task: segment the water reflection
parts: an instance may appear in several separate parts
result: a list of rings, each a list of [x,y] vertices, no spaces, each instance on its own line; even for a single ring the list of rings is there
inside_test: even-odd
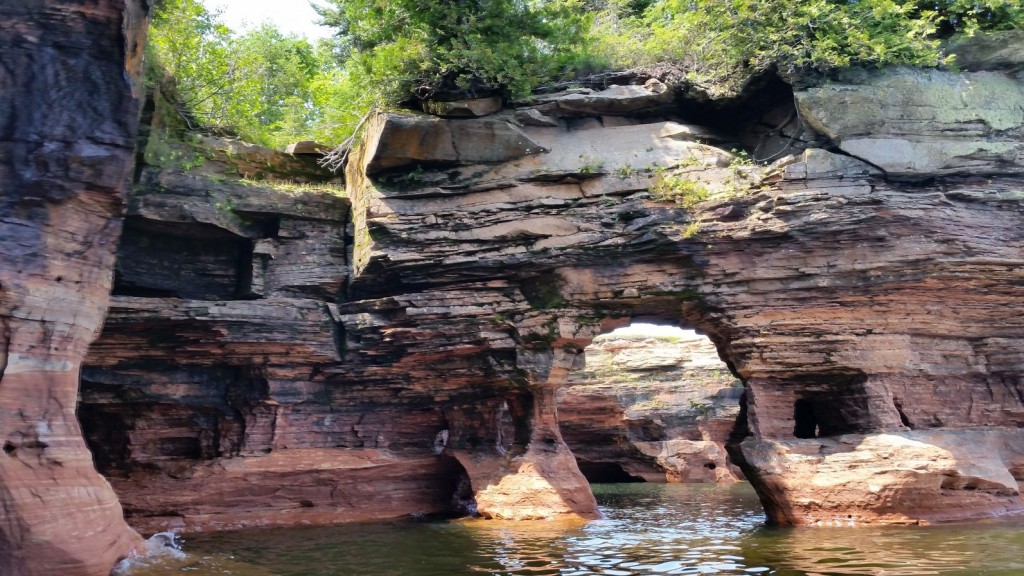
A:
[[[489,575],[630,576],[670,574],[764,574],[782,576],[835,575],[911,575],[935,574],[947,576],[1024,574],[1024,521],[920,528],[818,528],[774,529],[765,527],[757,500],[749,486],[623,484],[594,487],[605,518],[588,524],[540,522],[530,523],[504,523],[492,521],[421,523],[407,521],[315,528],[254,530],[194,536],[185,540],[185,560],[168,560],[132,571],[132,576],[196,575],[279,576],[428,576]]]
[[[777,574],[788,576],[827,574],[835,575],[910,576],[922,575],[971,576],[981,575],[1024,575],[1024,521],[1017,519],[968,524],[933,526],[929,527],[839,528],[828,529],[814,528],[763,529],[744,539],[743,554],[749,560],[777,567]]]

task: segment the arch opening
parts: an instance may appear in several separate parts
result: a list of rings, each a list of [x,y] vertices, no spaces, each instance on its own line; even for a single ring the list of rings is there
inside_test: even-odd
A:
[[[557,396],[560,427],[563,438],[575,456],[581,472],[590,483],[623,482],[737,482],[743,475],[729,460],[725,446],[736,425],[743,389],[709,338],[688,327],[651,323],[646,319],[597,337],[584,351],[582,367],[573,372]]]

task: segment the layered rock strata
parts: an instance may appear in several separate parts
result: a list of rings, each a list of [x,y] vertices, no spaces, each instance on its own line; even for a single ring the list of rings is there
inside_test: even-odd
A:
[[[637,319],[692,326],[707,334],[745,390],[734,427],[724,419],[707,432],[712,441],[729,436],[731,456],[758,490],[772,522],[921,522],[1020,511],[1018,435],[1024,410],[1020,394],[1022,181],[1005,157],[959,156],[963,146],[927,145],[952,156],[928,158],[929,169],[889,176],[876,162],[838,153],[846,135],[865,132],[847,111],[842,129],[828,126],[829,93],[885,94],[895,75],[932,87],[934,74],[902,71],[864,76],[846,89],[798,93],[799,113],[784,107],[793,95],[755,100],[705,116],[668,112],[660,98],[628,118],[598,97],[561,109],[554,94],[531,108],[481,119],[441,119],[415,114],[383,114],[371,121],[365,146],[350,156],[346,199],[310,191],[298,201],[270,185],[240,186],[175,170],[144,170],[121,250],[112,313],[83,374],[82,420],[98,464],[112,479],[136,525],[153,530],[175,525],[195,529],[274,523],[329,522],[413,513],[472,511],[500,519],[596,514],[587,484],[562,436],[557,396],[595,337]],[[956,114],[915,110],[914,114],[953,118],[947,128],[914,138],[969,139]],[[730,150],[743,141],[781,158],[769,166],[756,165]],[[978,136],[988,142],[1015,138],[1012,127]],[[616,99],[658,93],[652,86],[608,95]],[[981,442],[992,449],[968,458],[965,446]],[[965,78],[983,84],[990,72]]]
[[[680,329],[678,333],[648,328],[652,333],[645,334],[642,329],[621,330],[597,337],[585,350],[585,367],[571,374],[567,385],[558,392],[559,423],[562,434],[585,476],[592,482],[644,481],[663,482],[737,482],[742,475],[729,461],[725,447],[738,415],[742,383],[731,375],[708,338]]]
[[[532,310],[507,314],[501,320],[516,345],[516,361],[534,395],[548,394],[574,355],[611,324],[642,315],[693,325],[710,335],[747,390],[743,427],[734,431],[734,456],[760,493],[772,522],[917,522],[1002,514],[1021,510],[1019,457],[1014,439],[1020,426],[1021,183],[1017,151],[1021,108],[1012,100],[974,96],[1007,92],[1020,81],[1000,74],[888,71],[796,95],[803,152],[798,150],[767,167],[754,167],[722,149],[695,141],[704,130],[686,127],[687,118],[648,117],[642,125],[599,118],[557,117],[557,107],[516,117],[534,119],[516,130],[546,152],[483,166],[470,159],[424,158],[413,183],[409,172],[365,174],[378,160],[360,156],[349,168],[356,232],[354,294],[372,294],[383,283],[409,292],[497,277],[517,287]],[[876,151],[909,146],[920,162],[888,162],[885,154],[860,159],[857,134],[878,133]],[[965,438],[982,438],[996,448],[970,461],[952,455],[922,466],[922,453],[961,454]],[[920,103],[902,115],[893,103],[892,86],[910,83]],[[873,469],[865,464],[872,446],[889,454]],[[904,122],[908,134],[891,134],[878,128]],[[955,99],[947,95],[958,86],[972,93]],[[535,337],[537,323],[549,327],[544,340]],[[820,141],[844,155],[813,147]],[[838,125],[829,119],[842,109]]]
[[[528,518],[595,514],[594,502],[559,430],[556,394],[595,336],[640,317],[691,325],[708,334],[746,391],[730,447],[775,522],[917,522],[1021,512],[1024,337],[1021,142],[1024,109],[1013,49],[995,56],[972,55],[967,73],[896,70],[860,73],[790,95],[776,82],[761,96],[720,108],[692,102],[662,83],[548,95],[512,114],[448,121],[417,115],[380,115],[347,169],[352,206],[329,193],[272,186],[260,161],[236,163],[234,175],[263,182],[243,187],[210,173],[143,167],[118,261],[115,306],[83,373],[81,421],[99,468],[112,478],[138,526],[210,527],[342,520],[471,507],[493,517]],[[139,543],[108,485],[93,469],[74,414],[79,365],[105,314],[134,137],[144,2],[97,0],[87,4],[34,0],[0,7],[0,40],[6,47],[0,125],[3,249],[0,310],[0,504],[0,569],[5,574],[102,574]],[[740,143],[774,165],[757,168],[728,150]]]
[[[133,0],[98,0],[88,4],[50,0],[30,0],[0,5],[0,45],[4,46],[4,64],[0,69],[0,239],[0,418],[0,510],[0,573],[11,576],[106,574],[117,559],[126,555],[142,540],[123,520],[121,508],[109,484],[95,471],[75,416],[79,369],[87,347],[99,331],[106,312],[112,269],[136,134],[141,47],[146,26],[145,3]]]
[[[345,428],[359,425],[363,416],[291,407],[307,394],[326,401],[326,392],[311,381],[323,365],[339,361],[336,297],[346,284],[346,227],[349,207],[337,182],[316,164],[316,156],[295,156],[210,138],[189,146],[154,132],[131,200],[117,260],[111,305],[102,336],[93,344],[82,377],[80,417],[97,465],[116,488],[131,523],[142,530],[289,524],[327,515],[311,509],[323,500],[358,503],[372,487],[367,470],[401,470],[389,456],[370,449],[357,455],[327,454],[322,449],[336,442],[373,447],[371,423],[362,434]],[[314,421],[333,419],[344,434],[304,438]],[[413,493],[434,481],[426,474],[415,474],[392,485],[398,491],[405,482]],[[418,462],[408,462],[409,471],[424,467]]]

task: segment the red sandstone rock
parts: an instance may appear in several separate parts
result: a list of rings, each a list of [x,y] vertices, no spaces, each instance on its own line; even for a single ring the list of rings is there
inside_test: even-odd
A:
[[[4,46],[4,64],[0,76],[0,192],[0,324],[0,490],[0,572],[6,576],[98,576],[107,574],[114,563],[142,542],[125,523],[117,500],[108,483],[95,471],[75,416],[79,368],[88,346],[99,330],[105,314],[135,137],[142,37],[147,23],[142,1],[103,0],[87,3],[46,0],[28,0],[0,5],[0,45]]]
[[[942,461],[938,454],[989,425],[993,443],[1014,441],[1023,408],[1014,388],[1020,365],[1019,279],[1020,179],[946,179],[939,190],[885,181],[878,169],[816,149],[767,169],[733,164],[733,154],[677,137],[681,124],[661,122],[584,130],[526,127],[521,132],[551,151],[498,163],[423,170],[411,185],[406,174],[361,173],[368,161],[397,168],[411,156],[359,159],[348,172],[353,213],[328,216],[296,207],[271,191],[241,207],[232,189],[172,171],[142,172],[168,190],[146,190],[132,203],[131,234],[125,236],[117,304],[84,372],[82,420],[99,467],[112,478],[135,523],[150,528],[173,522],[194,529],[255,523],[322,522],[451,509],[451,496],[473,496],[480,512],[494,518],[593,516],[596,506],[561,437],[554,397],[595,336],[640,317],[690,324],[706,332],[746,384],[745,429],[720,423],[701,432],[701,443],[732,438],[733,452],[761,494],[770,518],[785,523],[817,522],[845,512],[861,521],[942,519],[928,502],[938,497],[963,518],[1017,509],[1021,498],[1007,478],[1020,477],[1018,455],[1007,449],[974,470],[965,457]],[[645,163],[665,162],[672,173],[704,183],[718,196],[693,208],[651,200]],[[143,263],[172,260],[146,241],[150,234],[182,239],[182,279],[152,274]],[[636,448],[669,463],[669,453],[716,459],[712,446],[667,443]],[[489,131],[464,129],[459,149],[482,148]],[[864,498],[864,471],[882,480],[877,498]],[[329,239],[342,238],[352,257],[341,263]],[[902,462],[940,461],[908,476]],[[875,469],[868,446],[892,455]],[[298,266],[276,261],[286,253],[304,257]],[[372,491],[358,488],[367,478],[380,478]],[[402,467],[419,472],[420,482],[401,475]],[[385,155],[403,147],[386,145],[371,152]],[[924,446],[888,439],[908,435]]]
[[[885,181],[869,166],[817,150],[768,170],[744,168],[745,178],[762,178],[769,188],[699,204],[692,216],[675,204],[650,202],[647,176],[623,177],[580,174],[566,150],[552,151],[552,171],[541,176],[537,157],[473,169],[441,188],[426,170],[422,189],[393,191],[389,182],[352,171],[354,266],[349,273],[352,300],[336,305],[315,298],[292,301],[305,320],[292,326],[279,321],[273,299],[218,303],[140,298],[112,316],[87,373],[82,402],[88,435],[135,518],[166,517],[188,493],[189,510],[177,513],[186,525],[230,525],[266,516],[289,521],[355,518],[382,504],[370,494],[345,513],[326,495],[307,490],[302,498],[242,499],[236,507],[202,504],[215,485],[190,471],[226,466],[259,467],[264,454],[287,459],[290,450],[335,450],[348,461],[376,462],[385,478],[390,457],[421,467],[433,459],[432,479],[387,513],[419,512],[427,501],[438,503],[464,473],[482,514],[505,518],[591,515],[595,511],[584,481],[562,444],[553,397],[594,337],[639,316],[691,324],[707,332],[747,385],[746,430],[708,429],[709,439],[739,442],[733,453],[760,491],[771,519],[789,524],[824,519],[819,502],[829,502],[829,518],[842,509],[860,521],[929,520],[935,510],[917,502],[937,497],[959,504],[958,518],[1016,509],[1021,497],[1001,484],[936,478],[1003,478],[1021,474],[1015,455],[1003,459],[1005,473],[974,473],[958,461],[908,483],[900,473],[875,474],[892,509],[864,497],[856,476],[865,465],[861,456],[815,464],[802,452],[852,433],[871,442],[883,435],[936,426],[951,437],[977,426],[1016,428],[1022,408],[1012,386],[1022,328],[1014,313],[1020,241],[1006,230],[1018,230],[1020,182],[1011,178],[948,181],[940,194]],[[705,171],[682,167],[695,178],[737,177],[725,152],[660,136],[666,126],[659,124],[610,129],[617,134],[659,143],[644,158],[670,157],[682,150],[709,160]],[[273,494],[282,478],[257,473],[249,490]],[[537,141],[580,147],[579,134],[537,135]],[[296,478],[319,474],[316,461],[297,459]],[[138,352],[123,344],[149,336],[163,343]],[[850,463],[846,481],[825,481],[844,461]],[[371,470],[341,468],[332,473],[336,482]],[[701,218],[698,236],[684,235],[681,223]],[[342,221],[323,221],[320,234],[340,233]],[[616,148],[600,141],[588,150],[611,156]],[[444,455],[455,456],[462,466],[445,468]],[[829,449],[840,455],[854,446],[840,443]],[[358,458],[367,449],[387,458]],[[108,431],[105,420],[125,423]],[[949,444],[939,433],[928,441]]]
[[[552,353],[575,354],[600,330],[586,327],[587,317],[648,316],[692,324],[708,333],[747,384],[747,430],[735,430],[736,442],[751,434],[734,453],[763,496],[770,519],[780,522],[813,522],[820,518],[806,499],[792,500],[792,486],[771,480],[791,472],[821,500],[835,499],[864,522],[889,518],[876,501],[839,496],[858,493],[857,485],[825,482],[825,472],[808,472],[771,442],[802,442],[797,436],[873,435],[923,428],[945,428],[951,439],[930,435],[940,448],[971,428],[994,425],[996,438],[1020,426],[1019,353],[1022,333],[1018,274],[1021,264],[1020,220],[1021,181],[1015,178],[949,179],[939,189],[887,182],[877,170],[856,160],[813,150],[766,170],[727,169],[765,187],[730,198],[722,186],[720,199],[699,204],[690,219],[699,220],[698,234],[682,234],[683,210],[644,201],[645,177],[615,179],[572,172],[566,150],[605,159],[614,128],[606,138],[527,127],[524,131],[553,152],[489,169],[461,188],[458,178],[446,193],[391,196],[387,180],[370,182],[351,172],[356,227],[378,231],[356,250],[357,293],[392,273],[418,287],[488,274],[513,276],[536,314],[513,315],[519,365],[550,371]],[[1022,500],[1018,491],[995,487],[979,498],[970,490],[957,496],[957,482],[929,481],[930,491],[893,481],[888,488],[904,517],[925,520],[936,516],[925,500],[939,498],[960,502],[958,517],[984,516],[994,508],[1016,510]],[[535,165],[547,161],[564,168],[540,180]],[[685,177],[713,181],[716,161],[711,171],[681,170]],[[667,149],[649,135],[648,156]],[[1005,461],[1003,476],[1020,474],[1015,461]],[[653,125],[627,127],[635,133],[660,131]],[[945,475],[973,477],[966,469],[956,468]],[[588,190],[599,190],[605,195],[588,203]],[[429,172],[420,191],[434,190]],[[791,462],[775,474],[774,462]],[[440,241],[442,230],[458,230]]]
[[[458,463],[429,454],[418,458],[403,457],[375,449],[334,448],[277,449],[263,455],[173,463],[174,469],[141,470],[123,478],[112,478],[111,482],[123,500],[132,525],[142,532],[151,533],[172,529],[189,532],[259,527],[341,523],[393,518],[412,514],[429,514],[449,510],[458,477]]]
[[[211,186],[209,202],[135,197],[135,237],[127,237],[119,304],[84,372],[82,419],[99,465],[112,476],[140,526],[176,518],[191,527],[345,520],[439,508],[465,473],[484,514],[495,517],[592,516],[594,503],[559,434],[554,396],[594,336],[639,316],[686,322],[704,329],[746,384],[746,429],[733,430],[733,451],[756,486],[771,520],[788,523],[827,521],[924,521],[1020,511],[1022,393],[1021,183],[1019,165],[1019,124],[1013,110],[983,115],[1006,140],[981,146],[957,140],[978,116],[968,115],[904,143],[897,133],[872,150],[854,122],[833,123],[822,110],[848,112],[817,94],[800,98],[804,120],[884,168],[912,177],[960,175],[934,184],[901,185],[864,163],[818,151],[787,159],[770,172],[735,164],[731,153],[684,139],[703,132],[667,122],[644,125],[592,118],[518,131],[499,121],[424,122],[382,117],[399,135],[426,134],[436,150],[404,136],[381,142],[378,129],[349,173],[354,211],[323,217],[271,193],[263,202],[217,206],[235,192]],[[103,0],[88,6],[32,0],[0,10],[9,65],[0,80],[23,89],[0,93],[0,105],[18,124],[3,127],[3,273],[0,493],[0,565],[6,574],[100,574],[139,541],[123,522],[109,488],[92,470],[73,415],[77,367],[103,316],[134,130],[136,101],[121,64],[137,73],[139,6]],[[144,271],[146,224],[198,256],[182,277],[206,280],[195,287]],[[649,199],[653,162],[722,194],[691,209]],[[384,173],[423,162],[445,163],[451,170],[425,170],[411,187],[407,175]],[[162,171],[182,198],[204,192],[180,174]],[[353,223],[351,270],[333,242]],[[384,490],[401,486],[404,496],[386,508]],[[237,171],[251,178],[265,177],[256,161]],[[201,240],[213,238],[215,255],[204,259]],[[299,259],[272,270],[276,255]],[[876,84],[850,90],[888,94]],[[1014,98],[1011,78],[997,78]],[[366,491],[367,478],[388,478]]]

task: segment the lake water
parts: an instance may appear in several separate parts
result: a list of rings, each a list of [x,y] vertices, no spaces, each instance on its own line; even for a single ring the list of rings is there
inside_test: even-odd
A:
[[[764,517],[753,491],[746,483],[734,486],[698,485],[621,484],[593,486],[605,518],[582,525],[540,522],[514,523],[487,521],[418,522],[410,520],[310,528],[253,530],[185,536],[182,557],[154,558],[149,566],[136,566],[128,572],[131,576],[323,576],[596,575],[729,574],[793,576],[824,575],[966,575],[1024,576],[1024,519],[954,525],[876,528],[856,527],[771,528],[764,526]]]

